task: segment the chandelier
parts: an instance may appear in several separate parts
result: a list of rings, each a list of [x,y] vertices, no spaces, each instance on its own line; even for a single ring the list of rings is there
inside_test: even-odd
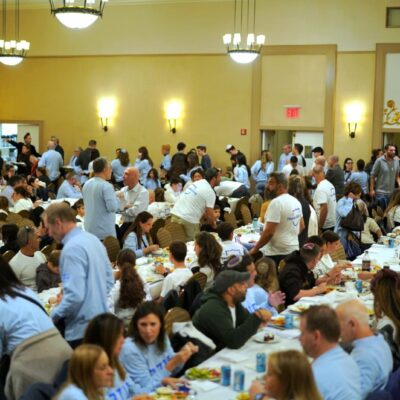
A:
[[[7,7],[6,0],[2,0],[2,24],[3,30],[2,35],[2,39],[0,39],[0,62],[6,65],[10,66],[14,66],[20,63],[25,58],[30,47],[30,43],[24,40],[19,41],[19,0],[15,0],[15,38],[12,40],[6,40],[7,36]]]
[[[69,28],[76,29],[81,29],[86,28],[93,24],[98,18],[102,16],[105,4],[109,0],[78,0],[76,5],[75,0],[63,0],[59,6],[55,5],[54,0],[50,0],[51,11],[62,24]]]
[[[229,33],[223,36],[223,41],[227,48],[227,52],[234,61],[243,64],[247,64],[253,62],[258,56],[262,46],[265,42],[265,35],[255,35],[256,4],[256,0],[235,0],[234,9],[234,26],[233,35]]]

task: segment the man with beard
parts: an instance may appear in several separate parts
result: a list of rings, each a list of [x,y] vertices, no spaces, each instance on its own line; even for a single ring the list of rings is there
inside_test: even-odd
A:
[[[213,340],[217,347],[217,351],[224,347],[237,349],[244,345],[248,339],[256,333],[261,324],[268,322],[271,318],[271,312],[261,308],[257,310],[253,313],[249,313],[241,304],[245,299],[250,275],[248,272],[240,272],[232,270],[225,270],[218,274],[213,285],[205,294],[202,298],[202,306],[198,309],[193,318],[194,326],[212,340]]]
[[[395,187],[396,179],[399,185],[399,173],[400,169],[399,165],[399,161],[396,155],[396,147],[392,144],[387,144],[384,149],[385,149],[384,155],[378,158],[375,162],[371,173],[370,186],[370,196],[376,199],[376,202],[381,206],[383,210],[387,207],[390,197]]]

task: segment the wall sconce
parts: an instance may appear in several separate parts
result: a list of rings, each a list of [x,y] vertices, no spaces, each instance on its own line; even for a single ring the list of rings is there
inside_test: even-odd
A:
[[[181,117],[181,111],[182,107],[180,102],[175,101],[171,101],[166,107],[166,116],[168,121],[169,127],[171,133],[175,134],[177,130],[176,128],[176,124],[177,120]]]
[[[108,123],[110,118],[113,117],[115,109],[115,100],[110,98],[105,98],[101,100],[100,99],[98,106],[98,110],[99,110],[98,114],[100,118],[102,128],[106,133],[108,130]]]
[[[355,138],[357,127],[357,125],[360,121],[363,113],[362,106],[360,103],[353,103],[346,106],[346,110],[345,111],[346,115],[346,119],[348,127],[348,133],[350,138]]]

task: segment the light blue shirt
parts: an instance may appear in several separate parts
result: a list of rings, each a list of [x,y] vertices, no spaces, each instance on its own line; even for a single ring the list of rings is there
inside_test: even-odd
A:
[[[47,331],[54,328],[53,322],[45,312],[36,305],[25,299],[18,296],[14,298],[7,296],[0,300],[0,357],[6,354],[10,355],[18,345],[27,339]],[[16,291],[30,297],[40,303],[40,301],[35,293],[30,288],[24,288],[20,289],[16,289]]]
[[[12,196],[14,192],[14,188],[8,185],[1,191],[1,196],[3,196],[7,198],[9,202],[9,206],[13,206],[14,204],[13,199],[12,201]]]
[[[78,199],[82,198],[82,192],[72,185],[66,180],[64,180],[64,181],[59,188],[57,194],[57,199],[68,198],[74,198]]]
[[[37,167],[45,167],[48,171],[50,180],[54,181],[59,178],[60,172],[60,168],[63,164],[63,160],[61,154],[53,149],[51,149],[42,154]]]
[[[126,380],[122,380],[117,371],[118,370],[114,370],[114,378],[113,382],[114,386],[111,388],[107,388],[105,398],[107,400],[130,400],[135,395],[140,393],[138,387],[131,379],[127,373]]]
[[[372,336],[358,339],[353,342],[353,349],[351,353],[351,356],[358,366],[360,372],[361,382],[361,389],[362,397],[364,398],[370,393],[377,390],[383,390],[387,384],[389,376],[393,368],[393,357],[389,346],[381,334],[376,336]]]
[[[162,385],[162,380],[166,377],[170,376],[171,372],[167,371],[165,367],[168,362],[175,354],[168,338],[165,339],[166,343],[164,352],[160,352],[155,344],[148,345],[144,347],[135,343],[132,338],[127,338],[125,341],[120,354],[120,360],[130,378],[139,386],[138,393],[150,393]]]
[[[341,220],[348,215],[351,210],[353,206],[353,199],[344,197],[343,197],[337,202],[336,209],[336,223],[334,231],[340,236],[340,239],[343,245],[345,245],[347,239],[348,231],[347,229],[341,227],[340,224]]]
[[[51,317],[56,320],[65,318],[65,338],[69,341],[77,340],[83,338],[87,323],[98,314],[108,312],[107,297],[114,284],[113,271],[105,247],[95,236],[78,228],[74,228],[62,239],[63,249],[60,260],[60,270],[64,293],[61,303],[51,312]]]
[[[277,315],[278,313],[274,307],[269,304],[269,294],[262,288],[256,284],[251,287],[247,288],[245,300],[240,304],[244,307],[251,313],[261,308],[271,311],[273,315]]]
[[[161,163],[160,168],[166,171],[169,171],[171,167],[171,158],[169,154],[167,154],[163,156],[163,159]]]
[[[257,160],[253,165],[251,168],[251,172],[252,176],[256,182],[265,182],[268,180],[269,176],[273,171],[274,167],[274,163],[272,162],[267,162],[265,168],[265,170],[262,169],[262,165],[261,160]]]
[[[199,165],[197,165],[191,169],[185,174],[180,174],[180,176],[179,176],[185,183],[190,181],[191,179],[191,173],[195,170],[199,170],[197,169],[203,170],[203,168]]]
[[[72,384],[70,384],[65,387],[61,393],[57,398],[59,400],[88,400],[87,396],[86,396],[82,390],[76,386]]]
[[[112,185],[103,179],[98,177],[93,177],[87,181],[83,187],[83,196],[85,207],[85,212],[84,227],[86,231],[91,233],[98,237],[101,240],[108,236],[112,236],[116,237],[115,225],[116,221],[115,213],[119,208],[120,203],[115,193]]]
[[[126,169],[131,166],[130,162],[127,166],[122,166],[121,161],[118,159],[114,159],[113,161],[112,159],[111,165],[115,181],[119,183],[123,181],[123,176]]]
[[[249,189],[250,187],[250,185],[248,173],[247,169],[245,165],[240,165],[242,166],[236,166],[234,169],[234,173],[235,181],[240,182]]]
[[[140,176],[139,179],[141,184],[144,185],[146,181],[148,173],[152,167],[149,161],[150,160],[144,159],[145,160],[137,159],[136,159],[135,163],[135,167],[139,169]]]
[[[280,156],[278,164],[278,171],[281,172],[284,166],[290,162],[290,158],[294,155],[291,153],[288,154],[282,153]]]
[[[360,374],[357,365],[350,355],[345,352],[338,344],[337,346],[318,357],[312,364],[312,368],[317,386],[324,400],[361,400]]]
[[[352,172],[351,177],[350,175],[349,181],[352,181],[358,183],[361,187],[363,191],[364,194],[367,194],[369,190],[368,187],[369,179],[368,174],[364,171],[360,171],[362,172]]]
[[[145,185],[146,189],[155,190],[161,187],[161,184],[159,180],[155,180],[151,178],[149,178],[148,180],[147,178]]]
[[[127,236],[124,242],[123,249],[127,248],[135,252],[136,257],[139,258],[143,256],[144,256],[143,250],[144,248],[149,246],[149,244],[146,235],[142,235],[142,237],[140,243],[138,243],[137,236],[135,232],[130,232]]]

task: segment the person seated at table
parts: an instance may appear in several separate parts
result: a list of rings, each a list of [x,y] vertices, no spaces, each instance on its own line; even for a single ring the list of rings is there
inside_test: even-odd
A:
[[[345,352],[339,344],[340,332],[340,325],[335,311],[327,305],[319,305],[317,306],[312,306],[301,314],[300,323],[300,343],[306,355],[313,358],[312,368],[317,387],[324,400],[361,400],[361,395],[360,372],[355,362],[350,355]]]
[[[143,211],[138,214],[134,221],[130,226],[124,236],[123,241],[124,243],[123,248],[128,248],[135,252],[136,257],[141,257],[159,249],[159,245],[153,245],[151,240],[150,231],[152,227],[153,223],[153,216],[149,213],[147,211]]]
[[[195,169],[190,172],[190,180],[186,182],[184,186],[182,191],[184,191],[194,182],[204,179],[204,170],[200,167]]]
[[[371,282],[371,290],[374,296],[375,329],[383,335],[391,348],[394,364],[393,370],[395,371],[400,365],[400,281],[400,277],[398,273],[389,269],[385,268],[377,272],[377,273]]]
[[[33,207],[34,206],[32,200],[30,199],[29,192],[22,186],[17,186],[14,188],[14,192],[12,195],[12,199],[14,204],[13,211],[16,213],[21,212],[19,211],[25,210],[30,211]]]
[[[258,260],[255,263],[257,274],[255,282],[267,292],[274,292],[279,290],[279,283],[276,265],[273,259],[267,257],[263,257]]]
[[[82,194],[80,186],[80,182],[77,175],[73,172],[68,172],[65,178],[65,179],[59,188],[57,194],[57,199],[68,198],[82,199]]]
[[[18,226],[14,224],[5,224],[1,227],[1,231],[2,239],[4,244],[0,248],[0,254],[4,254],[5,252],[10,250],[16,253],[18,252],[20,248],[18,244],[17,238],[18,230]]]
[[[368,250],[371,246],[371,245],[375,243],[374,234],[378,240],[382,235],[382,231],[377,223],[374,219],[369,217],[368,209],[366,203],[360,200],[357,205],[364,218],[364,228],[361,234],[361,244],[360,246],[363,251]]]
[[[175,241],[170,244],[169,249],[169,260],[173,265],[173,272],[169,273],[167,269],[162,266],[156,267],[156,272],[160,274],[168,273],[163,282],[161,292],[159,297],[158,302],[162,302],[162,301],[171,290],[176,290],[178,293],[180,288],[190,279],[193,274],[191,270],[185,266],[185,260],[187,252],[187,248],[185,243],[180,241]]]
[[[50,254],[48,258],[47,262],[39,265],[36,271],[36,284],[38,293],[48,289],[57,287],[60,285],[61,279],[59,266],[60,262],[61,250],[53,250]]]
[[[45,183],[46,187],[51,184],[51,181],[49,177],[48,176],[47,171],[45,167],[38,167],[36,170],[36,175],[41,182]]]
[[[395,189],[392,194],[387,207],[385,211],[384,212],[384,218],[386,218],[386,222],[388,230],[390,231],[394,229],[395,227],[400,226],[400,189]]]
[[[109,359],[106,352],[100,346],[85,344],[77,347],[72,354],[68,370],[68,381],[57,397],[58,400],[78,400],[99,399],[104,398],[104,389],[113,385],[113,370],[109,363]]]
[[[151,393],[157,388],[162,385],[169,385],[174,387],[181,380],[170,376],[179,371],[189,358],[198,351],[198,347],[189,342],[183,346],[179,352],[175,353],[165,332],[164,317],[164,313],[162,307],[154,302],[144,302],[138,306],[129,327],[128,335],[122,347],[120,355],[120,360],[130,378],[132,379],[139,393]]]
[[[31,196],[31,199],[34,203],[36,200],[40,200],[47,201],[48,199],[48,192],[46,188],[46,185],[36,177],[31,176],[28,180],[28,184],[27,189]]]
[[[145,184],[146,189],[149,189],[154,190],[158,188],[161,188],[161,184],[159,179],[158,172],[156,168],[152,168],[148,173],[147,178]]]
[[[72,209],[76,211],[76,216],[77,226],[83,230],[84,230],[84,224],[85,208],[83,199],[78,199],[71,207]]]
[[[120,354],[124,341],[124,331],[123,322],[116,316],[110,313],[102,313],[90,320],[86,328],[83,340],[83,344],[88,344],[97,345],[104,349],[109,359],[110,365],[113,370],[113,380],[112,385],[105,390],[105,399],[110,400],[117,398],[120,400],[130,400],[133,395],[140,393],[139,389],[130,378],[120,360]]]
[[[350,355],[356,363],[360,372],[362,397],[365,398],[372,392],[384,389],[388,381],[389,376],[393,368],[393,357],[389,346],[382,335],[375,336],[369,324],[369,316],[367,307],[358,300],[351,300],[339,305],[336,309],[336,311],[340,325],[340,334],[343,345],[351,345],[352,349]]]
[[[170,182],[171,183],[166,184],[165,187],[165,200],[167,203],[174,204],[177,202],[182,191],[182,182],[180,178],[178,177],[171,177]]]
[[[192,320],[195,327],[212,340],[220,351],[224,346],[233,349],[238,349],[244,345],[250,337],[254,335],[261,325],[269,321],[272,315],[270,311],[262,308],[250,313],[243,307],[242,303],[246,297],[247,286],[251,275],[247,272],[240,272],[233,270],[224,270],[218,274],[213,285],[201,298],[201,305],[194,315]]]
[[[245,299],[241,304],[250,312],[254,312],[255,310],[263,308],[269,310],[273,315],[277,315],[277,307],[282,304],[284,304],[285,294],[279,290],[269,293],[254,282],[258,272],[250,255],[246,254],[242,256],[231,256],[226,263],[227,270],[234,270],[240,272],[247,272],[250,274],[250,278],[248,282],[248,286]]]
[[[221,269],[221,257],[222,249],[220,245],[212,234],[203,231],[196,235],[194,243],[194,249],[197,259],[192,262],[191,267],[193,273],[200,272],[204,273],[207,277],[205,289],[208,289],[212,284],[215,278]]]
[[[306,243],[301,247],[300,251],[295,251],[285,258],[283,268],[280,268],[279,273],[279,282],[281,290],[286,294],[286,306],[290,305],[301,299],[303,297],[308,297],[318,295],[326,292],[326,284],[325,282],[317,284],[316,280],[312,271],[318,263],[320,255],[320,247],[312,243]]]
[[[243,195],[245,196],[249,195],[250,184],[249,177],[249,169],[246,163],[246,159],[244,155],[242,154],[237,154],[236,157],[236,165],[233,170],[234,174],[234,178],[236,182],[240,182],[241,183],[245,186],[247,190],[245,194]]]
[[[321,395],[318,390],[312,371],[311,367],[306,355],[296,350],[287,350],[269,354],[267,372],[264,376],[263,382],[257,379],[253,381],[249,392],[250,400],[268,400],[272,398],[276,400],[300,399],[303,400],[323,400]]]
[[[217,204],[215,204],[213,208],[214,215],[216,226],[217,224],[217,228],[216,228],[212,226],[208,223],[202,224],[200,228],[200,231],[214,232],[217,233],[217,229],[220,223],[222,222],[220,218],[221,218],[221,207]]]
[[[221,240],[222,251],[221,258],[221,262],[224,263],[227,261],[230,256],[241,256],[247,253],[247,250],[239,243],[233,242],[234,232],[234,228],[232,224],[228,222],[223,222],[218,225],[217,230],[218,235]]]

